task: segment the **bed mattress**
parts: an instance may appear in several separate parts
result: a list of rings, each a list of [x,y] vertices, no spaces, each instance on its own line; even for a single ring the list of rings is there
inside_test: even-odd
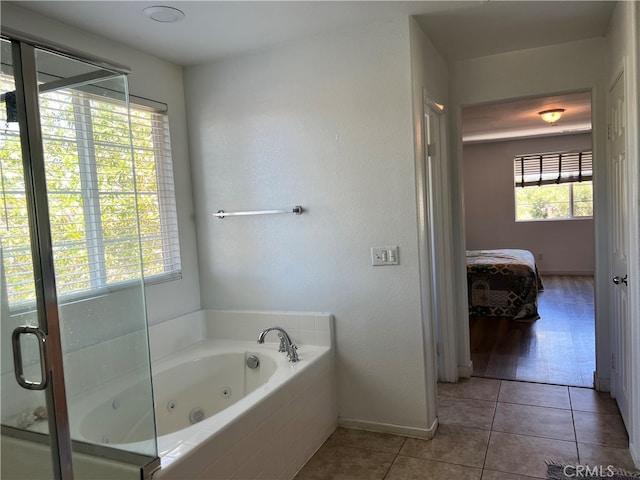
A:
[[[467,250],[467,270],[469,314],[476,316],[485,316],[508,317],[518,321],[533,321],[539,318],[537,306],[537,297],[542,288],[542,284],[538,273],[533,254],[529,250],[513,249],[499,249],[495,250]]]

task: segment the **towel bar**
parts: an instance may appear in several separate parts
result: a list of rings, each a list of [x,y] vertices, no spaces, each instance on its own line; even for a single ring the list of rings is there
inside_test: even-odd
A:
[[[266,210],[247,211],[233,212],[225,212],[224,210],[220,210],[213,214],[214,217],[220,218],[224,218],[227,216],[240,216],[259,215],[278,214],[293,213],[298,215],[302,214],[303,210],[302,206],[298,205],[292,208],[288,209]]]

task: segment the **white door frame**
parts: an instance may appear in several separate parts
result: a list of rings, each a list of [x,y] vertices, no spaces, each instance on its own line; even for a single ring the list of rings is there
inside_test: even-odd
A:
[[[609,391],[609,368],[603,368],[604,364],[608,367],[610,359],[609,349],[610,335],[607,319],[608,315],[608,286],[611,280],[607,278],[601,280],[601,275],[608,276],[608,260],[603,258],[603,236],[606,236],[608,222],[605,214],[596,212],[594,216],[595,258],[594,285],[594,292],[596,304],[595,314],[595,342],[596,370],[594,374],[594,383],[597,390]],[[605,128],[606,122],[597,121],[597,117],[606,113],[599,110],[595,100],[597,93],[594,86],[588,89],[578,89],[574,91],[584,91],[589,90],[592,96],[592,140],[596,175],[594,175],[594,203],[607,196],[600,193],[606,191],[607,177],[597,165],[602,165],[605,157],[600,158],[605,152],[606,145],[600,143],[601,128]],[[465,239],[464,218],[460,218],[460,233],[457,238],[451,237],[452,243],[455,239],[462,246],[456,253],[460,264],[450,263],[449,268],[457,272],[456,289],[459,293],[464,291],[465,299],[461,293],[457,300],[460,305],[466,304],[466,285]],[[468,310],[463,311],[460,307],[456,316],[457,353],[459,358],[470,359],[470,337],[468,317]],[[457,132],[459,138],[451,139],[458,144],[458,157],[452,161],[457,162],[457,173],[461,178],[448,178],[447,181],[458,181],[460,186],[459,190],[460,202],[463,203],[463,193],[462,176],[463,168],[461,126],[461,109],[472,105],[459,105],[457,122],[458,126]],[[465,362],[457,367],[460,373],[472,369],[472,365]],[[604,378],[597,375],[599,369],[607,373]],[[549,95],[568,92],[548,92]],[[478,104],[488,103],[487,99]],[[496,100],[503,101],[507,99],[501,98]],[[464,211],[462,207],[460,211],[463,215]],[[608,240],[604,239],[605,245]]]
[[[420,214],[420,251],[424,259],[421,263],[420,274],[422,280],[423,296],[429,295],[429,311],[423,312],[433,319],[433,334],[435,342],[436,360],[438,380],[446,382],[457,382],[458,378],[457,343],[455,297],[455,276],[450,266],[454,261],[452,234],[452,217],[450,181],[451,173],[450,161],[448,153],[448,127],[445,107],[433,99],[426,90],[423,90],[423,154],[418,177],[424,185],[418,185],[418,191]],[[423,299],[423,309],[427,305]]]

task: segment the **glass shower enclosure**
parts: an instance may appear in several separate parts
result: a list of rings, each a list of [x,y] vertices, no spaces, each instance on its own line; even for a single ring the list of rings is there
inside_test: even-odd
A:
[[[148,478],[159,465],[157,451],[137,205],[135,139],[131,136],[126,75],[122,68],[75,56],[14,33],[1,32],[0,109],[0,260],[1,462],[1,478],[88,478]]]

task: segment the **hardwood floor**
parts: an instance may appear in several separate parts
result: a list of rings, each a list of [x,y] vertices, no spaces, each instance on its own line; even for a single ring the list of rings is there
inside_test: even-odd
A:
[[[592,387],[595,367],[595,335],[593,277],[583,276],[542,276],[544,291],[539,294],[538,303],[540,319],[532,323],[519,323],[507,318],[487,317],[470,317],[471,358],[473,363],[473,376],[575,386]]]

